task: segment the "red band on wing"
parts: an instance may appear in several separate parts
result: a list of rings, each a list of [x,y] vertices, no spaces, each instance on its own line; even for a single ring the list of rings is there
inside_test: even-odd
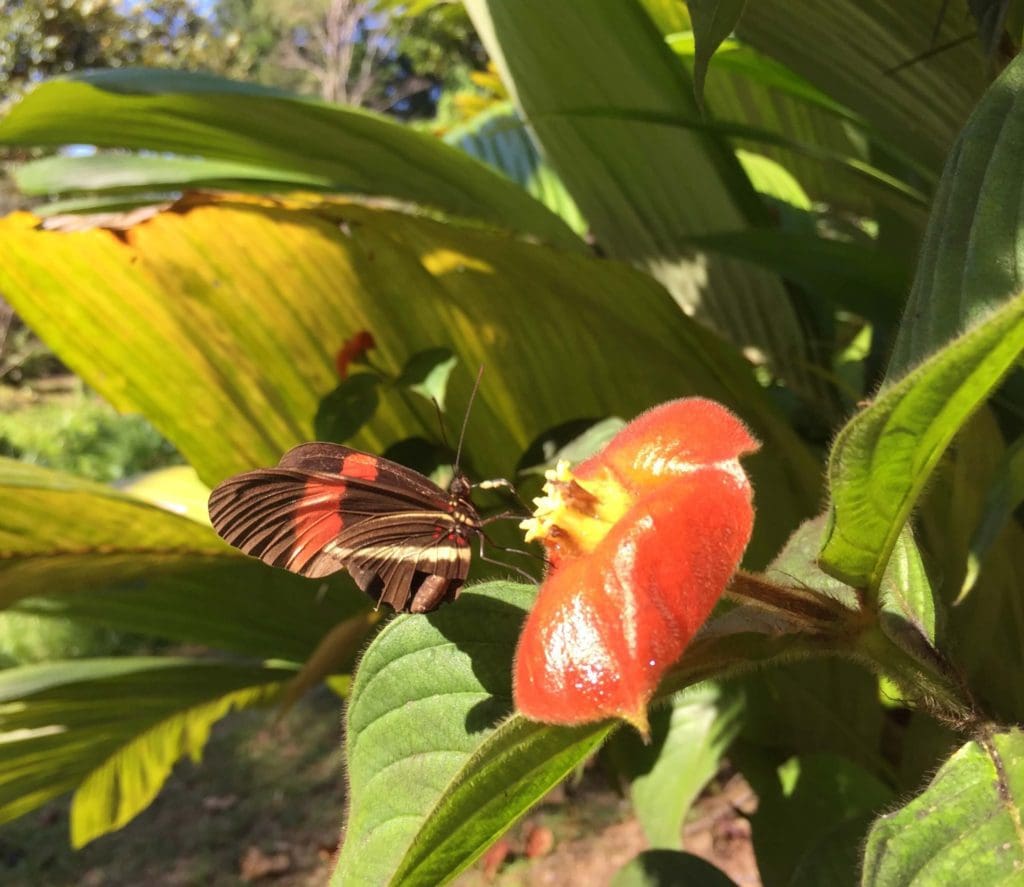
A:
[[[306,481],[302,497],[297,503],[293,521],[295,541],[288,568],[294,571],[301,571],[307,563],[340,533],[344,523],[340,509],[345,487],[336,483],[330,484],[311,478]]]
[[[378,477],[378,458],[369,454],[356,452],[345,456],[341,464],[340,473],[345,476],[368,481],[375,481]]]

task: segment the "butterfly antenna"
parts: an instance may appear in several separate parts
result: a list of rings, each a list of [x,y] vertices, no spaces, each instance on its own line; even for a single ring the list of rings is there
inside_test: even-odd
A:
[[[478,391],[484,369],[484,366],[481,364],[468,401],[459,436],[454,466],[457,475],[459,470],[463,445],[471,408]]]

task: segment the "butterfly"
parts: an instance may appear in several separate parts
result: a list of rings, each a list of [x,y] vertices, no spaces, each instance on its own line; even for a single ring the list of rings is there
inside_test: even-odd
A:
[[[470,498],[471,484],[457,469],[446,491],[418,472],[387,459],[336,444],[315,442],[299,445],[285,454],[275,468],[249,471],[226,480],[212,491],[209,502],[209,515],[215,531],[231,545],[270,564],[308,577],[321,578],[345,569],[360,588],[372,598],[400,612],[426,613],[457,597],[470,567],[472,541],[483,534],[482,521]]]

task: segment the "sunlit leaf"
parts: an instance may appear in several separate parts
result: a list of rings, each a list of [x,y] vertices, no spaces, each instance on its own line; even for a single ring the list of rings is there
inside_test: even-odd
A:
[[[706,683],[673,696],[668,705],[655,708],[650,712],[651,738],[647,744],[633,731],[619,731],[610,744],[609,750],[620,771],[629,779],[629,790],[634,807],[651,847],[676,848],[681,847],[683,823],[692,803],[717,770],[721,758],[741,727],[744,705],[743,694],[730,685]]]
[[[342,575],[326,581],[312,581],[266,566],[223,543],[208,526],[109,487],[15,461],[0,459],[0,510],[5,516],[0,532],[0,608],[19,603],[23,612],[74,617],[120,629],[256,655],[301,661],[312,652],[331,627],[368,609],[369,601]]]
[[[738,230],[767,220],[767,214],[726,141],[716,131],[678,124],[701,121],[687,72],[667,47],[640,3],[594,0],[561,3],[555,20],[546,0],[529,0],[511,5],[491,0],[470,0],[465,6],[526,121],[589,224],[596,240],[611,256],[637,263],[662,283],[681,306],[756,359],[766,361],[776,373],[813,399],[821,394],[821,380],[812,373],[803,330],[789,296],[777,278],[727,259],[705,255],[685,245],[685,236],[715,230]]]
[[[458,362],[457,356],[448,348],[431,348],[418,352],[410,357],[402,369],[395,384],[408,388],[431,402],[436,402],[441,411],[445,411],[447,390],[450,377]]]
[[[894,546],[919,495],[947,444],[1013,365],[1024,348],[1024,296],[1017,297],[898,381],[888,386],[840,432],[833,445],[828,468],[832,502],[832,524],[821,555],[822,566],[855,587],[876,591]]]
[[[176,761],[186,754],[198,761],[212,725],[230,710],[270,702],[294,672],[287,669],[170,658],[130,658],[48,663],[0,671],[0,821],[10,820],[71,789],[77,789],[72,805],[72,840],[76,847],[125,824],[152,801]]]
[[[866,887],[900,887],[938,883],[1009,884],[1018,882],[1024,869],[1024,834],[1020,799],[1024,796],[1024,735],[1018,730],[991,733],[962,746],[944,763],[926,790],[902,809],[879,818],[867,838],[862,883]]]
[[[271,88],[185,71],[110,68],[78,73],[40,85],[16,104],[0,126],[0,144],[56,146],[78,144],[168,152],[231,164],[236,178],[244,178],[245,165],[257,169],[251,181],[274,187],[281,183],[300,188],[318,187],[329,190],[394,197],[536,235],[570,247],[579,242],[562,221],[507,178],[427,134],[367,111],[294,96]],[[66,176],[54,190],[72,190]],[[76,190],[91,188],[88,175]]]
[[[118,408],[146,413],[211,485],[241,470],[275,464],[286,449],[313,437],[313,420],[321,398],[337,385],[334,353],[357,330],[370,330],[376,340],[375,361],[393,373],[422,346],[449,346],[463,367],[487,366],[467,431],[467,465],[479,476],[507,476],[526,445],[544,429],[581,415],[634,415],[658,402],[695,392],[735,408],[766,446],[750,465],[759,494],[771,501],[777,518],[762,530],[778,542],[789,524],[815,500],[816,468],[792,430],[780,419],[740,357],[684,316],[655,282],[626,266],[566,253],[477,230],[341,202],[283,202],[226,198],[188,202],[133,229],[124,237],[103,230],[66,234],[37,231],[31,216],[11,216],[0,223],[0,287],[19,313],[75,370]],[[436,414],[430,403],[405,401],[388,390],[372,423],[350,442],[374,453],[413,433],[436,433]],[[448,401],[463,407],[473,382],[473,373],[452,373]],[[587,330],[565,348],[566,330]]]

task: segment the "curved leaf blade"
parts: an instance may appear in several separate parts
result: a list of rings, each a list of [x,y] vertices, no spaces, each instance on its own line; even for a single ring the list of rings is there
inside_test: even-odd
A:
[[[664,41],[641,3],[604,0],[562,2],[556,19],[545,0],[527,0],[511,6],[495,0],[468,0],[465,6],[529,127],[590,225],[596,239],[611,256],[637,264],[662,283],[681,307],[814,399],[822,396],[820,380],[814,376],[801,322],[779,279],[724,258],[708,256],[686,245],[682,238],[712,230],[736,230],[765,221],[766,212],[723,135],[705,128],[655,122],[655,118],[698,123],[700,119],[688,74]]]
[[[138,657],[53,663],[0,670],[0,821],[8,821],[73,788],[83,787],[84,793],[74,801],[78,845],[123,824],[152,801],[173,764],[182,754],[200,755],[211,724],[231,708],[269,702],[294,670],[208,662],[187,659]]]
[[[0,124],[0,144],[50,146],[79,144],[158,151],[268,168],[274,177],[291,172],[283,181],[305,188],[315,181],[332,190],[393,197],[535,235],[570,249],[583,246],[579,240],[558,217],[501,174],[429,135],[367,111],[294,96],[278,90],[191,72],[127,68],[95,70],[45,82],[21,100]]]
[[[960,747],[944,764],[924,792],[900,810],[877,819],[867,839],[862,882],[865,887],[901,887],[939,883],[1016,884],[1024,871],[1024,829],[1021,825],[1024,794],[1024,735],[1018,729],[989,735]]]
[[[1022,156],[1019,146],[1024,137],[1024,57],[1018,57],[988,90],[961,133],[948,158],[935,199],[918,262],[918,270],[888,368],[888,378],[896,378],[939,346],[978,321],[1020,290],[1024,284],[1024,231],[1020,223],[1020,208],[1024,197]]]
[[[17,604],[23,612],[79,618],[117,628],[270,658],[305,659],[332,627],[368,610],[370,602],[343,576],[319,583],[270,568],[228,546],[207,526],[100,484],[7,459],[0,459],[0,510],[5,516],[0,532],[0,608]]]
[[[742,14],[746,0],[689,0],[687,6],[690,14],[695,42],[693,77],[694,92],[698,105],[702,104],[705,80],[710,61],[715,52],[725,39],[731,35]]]
[[[1024,296],[1018,296],[899,381],[883,389],[874,403],[860,413],[838,434],[829,458],[828,473],[832,500],[830,529],[820,556],[823,567],[849,584],[876,592],[893,548],[924,485],[949,442],[1017,360],[1024,346]]]
[[[582,415],[634,415],[658,402],[690,393],[716,398],[741,414],[766,447],[750,466],[759,490],[778,509],[779,521],[763,528],[777,539],[791,526],[815,500],[816,471],[803,446],[775,411],[742,358],[682,314],[663,290],[646,276],[619,264],[557,251],[495,234],[337,201],[274,202],[236,197],[181,204],[132,229],[126,237],[96,230],[68,234],[35,230],[32,217],[12,216],[0,222],[0,288],[29,324],[85,379],[120,409],[143,412],[174,443],[208,484],[254,466],[275,464],[285,449],[312,438],[314,416],[321,397],[338,383],[333,354],[357,330],[371,330],[379,346],[374,359],[397,370],[411,354],[428,346],[449,346],[465,368],[488,364],[465,442],[476,475],[506,476],[523,450],[541,431]],[[372,423],[353,439],[353,446],[377,452],[415,432],[436,435],[436,417],[430,404],[385,397]],[[469,373],[453,373],[448,401],[464,404],[473,381]],[[565,330],[584,330],[573,349],[565,348]]]

